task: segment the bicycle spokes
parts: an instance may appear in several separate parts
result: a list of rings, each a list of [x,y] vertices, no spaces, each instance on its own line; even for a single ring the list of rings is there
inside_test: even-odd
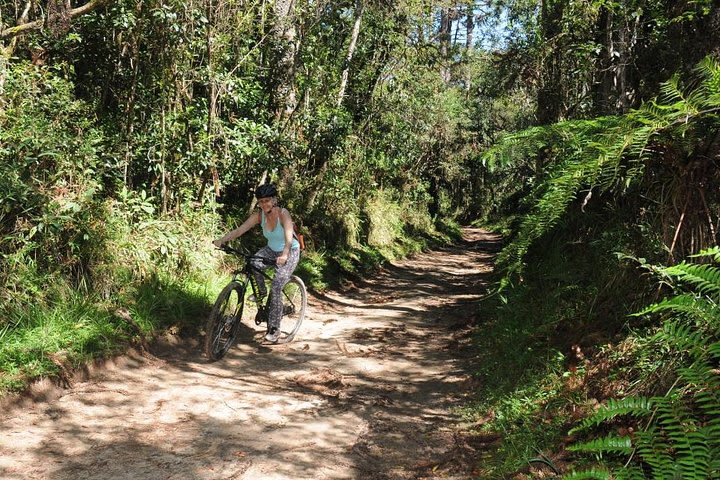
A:
[[[281,335],[280,342],[287,342],[292,341],[300,326],[304,318],[307,301],[307,296],[304,284],[300,278],[293,275],[283,289],[283,297],[282,316],[280,324]]]
[[[218,297],[207,321],[206,326],[205,353],[212,360],[216,360],[223,357],[232,346],[238,333],[240,324],[239,319],[241,315],[243,304],[244,291],[240,285],[235,282],[231,282],[223,290]]]

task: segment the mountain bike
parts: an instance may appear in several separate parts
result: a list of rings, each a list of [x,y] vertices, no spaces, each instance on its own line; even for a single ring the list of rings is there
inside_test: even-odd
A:
[[[263,302],[260,296],[257,282],[254,273],[259,271],[267,285],[266,291],[270,292],[269,282],[273,279],[268,273],[252,265],[252,260],[259,260],[266,265],[274,265],[276,261],[255,255],[224,245],[220,249],[229,254],[233,254],[244,260],[243,266],[233,272],[232,280],[225,286],[218,296],[207,319],[205,330],[204,353],[212,361],[221,359],[234,344],[243,326],[259,326],[266,323],[264,334],[267,328],[270,294]],[[277,343],[287,343],[293,340],[299,329],[305,316],[307,307],[307,290],[301,278],[293,274],[282,290],[283,308],[280,326],[280,337]]]

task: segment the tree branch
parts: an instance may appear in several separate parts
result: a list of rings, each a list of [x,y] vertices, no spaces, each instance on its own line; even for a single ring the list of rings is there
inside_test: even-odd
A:
[[[46,21],[45,17],[32,22],[24,23],[0,31],[0,40],[15,37],[31,30],[37,30],[42,28]],[[71,19],[83,15],[92,11],[101,6],[102,6],[115,0],[92,0],[87,3],[79,7],[69,10],[68,14]]]

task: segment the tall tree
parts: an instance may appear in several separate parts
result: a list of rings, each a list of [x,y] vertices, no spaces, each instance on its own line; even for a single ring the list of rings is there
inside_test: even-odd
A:
[[[638,32],[642,15],[638,6],[635,12],[627,0],[611,4],[603,3],[598,16],[598,33],[601,49],[595,74],[597,79],[594,83],[594,97],[595,109],[599,115],[624,113],[637,101],[637,76],[634,75],[632,64],[638,39]]]
[[[452,15],[453,9],[448,6],[442,6],[440,9],[440,20],[439,24],[438,37],[440,56],[440,74],[443,81],[447,84],[449,84],[451,79],[451,65],[452,61],[451,56],[451,37]]]
[[[541,75],[540,86],[537,97],[537,119],[540,124],[549,124],[558,121],[562,114],[562,97],[561,93],[562,83],[561,59],[566,52],[562,51],[559,46],[562,29],[562,23],[566,0],[540,0],[540,37],[543,44],[541,51]]]
[[[297,41],[297,28],[295,11],[296,7],[295,0],[275,0],[274,7],[274,24],[272,28],[275,49],[273,59],[272,71],[275,83],[274,94],[274,106],[276,119],[281,120],[290,116],[297,106],[295,79],[295,65],[298,48]]]
[[[358,35],[359,37],[361,23],[364,10],[364,2],[361,0],[356,0],[355,9],[355,19],[343,67],[336,105],[340,107],[342,104],[348,82],[350,70],[350,65],[354,55],[357,45]]]

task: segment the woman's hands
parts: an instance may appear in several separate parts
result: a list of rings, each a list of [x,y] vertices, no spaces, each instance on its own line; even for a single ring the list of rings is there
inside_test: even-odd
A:
[[[286,264],[287,263],[289,254],[284,252],[276,259],[276,265],[278,266],[282,266]]]

